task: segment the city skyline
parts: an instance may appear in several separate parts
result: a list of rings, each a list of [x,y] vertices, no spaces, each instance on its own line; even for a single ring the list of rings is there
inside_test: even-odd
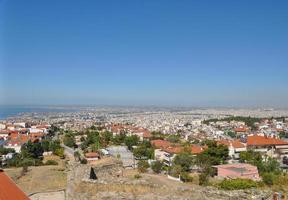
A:
[[[96,2],[92,1],[46,1],[0,1],[0,43],[4,43],[0,48],[0,105],[74,105],[128,105],[189,106],[288,107],[288,60],[287,56],[288,48],[288,3],[284,1],[233,1],[203,1],[199,2],[181,1],[147,1],[143,2],[127,1]]]

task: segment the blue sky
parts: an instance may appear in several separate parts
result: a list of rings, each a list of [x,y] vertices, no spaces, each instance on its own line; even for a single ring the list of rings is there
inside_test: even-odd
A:
[[[288,1],[248,0],[235,1],[227,0],[180,1],[164,0],[99,1],[53,0],[46,1],[26,0],[0,1],[0,43],[0,88],[0,104],[80,104],[147,105],[219,106],[288,106]]]

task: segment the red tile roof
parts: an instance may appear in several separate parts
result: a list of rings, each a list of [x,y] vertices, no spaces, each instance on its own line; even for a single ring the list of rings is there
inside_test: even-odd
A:
[[[169,147],[171,144],[169,141],[162,140],[158,139],[159,140],[152,140],[151,142],[152,146],[154,146],[156,148],[160,148],[160,149]]]
[[[85,157],[88,158],[95,158],[99,157],[99,154],[96,152],[87,152],[89,153],[85,153]]]
[[[256,135],[252,135],[254,136],[248,136],[247,139],[247,145],[250,146],[261,146],[278,145],[288,145],[288,142],[286,142],[280,139],[269,137],[262,136]]]
[[[163,149],[164,151],[172,154],[178,154],[182,152],[183,151],[183,147],[179,146],[170,146],[168,147]]]
[[[151,138],[152,136],[153,135],[149,132],[151,131],[145,130],[143,136],[145,138]]]
[[[237,132],[243,132],[241,133],[246,132],[248,131],[248,128],[244,127],[238,127],[240,128],[235,128],[234,131]]]
[[[206,148],[198,145],[193,144],[191,147],[191,153],[194,154],[199,154],[203,152]]]
[[[232,140],[222,139],[224,140],[220,140],[219,139],[218,144],[221,144],[227,146],[227,147],[232,146],[235,148],[245,148],[245,145],[244,144],[239,141],[241,140]]]
[[[0,169],[0,200],[29,200],[29,199],[24,192],[20,189],[18,187],[4,172],[4,171]]]

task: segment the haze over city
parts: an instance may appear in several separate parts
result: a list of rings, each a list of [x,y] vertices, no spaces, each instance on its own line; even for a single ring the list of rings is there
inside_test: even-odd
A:
[[[56,0],[46,1],[17,1],[1,1],[0,20],[0,40],[2,44],[0,48],[0,104],[5,105],[30,105],[65,104],[116,105],[160,105],[187,106],[288,107],[288,56],[288,2],[284,0],[276,1],[166,1],[60,1]]]

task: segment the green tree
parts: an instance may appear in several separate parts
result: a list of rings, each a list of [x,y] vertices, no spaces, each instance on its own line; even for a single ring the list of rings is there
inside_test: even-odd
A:
[[[58,140],[52,141],[54,140],[50,141],[49,146],[49,150],[53,152],[55,154],[56,149],[62,148],[61,147],[60,142],[61,144],[60,140]]]
[[[208,166],[206,167],[202,170],[202,172],[199,176],[199,185],[207,185],[209,182],[209,178],[213,173],[213,168]]]
[[[139,146],[133,150],[133,154],[136,158],[141,159],[153,159],[154,157],[154,149],[152,148],[148,148],[143,145],[141,145]]]
[[[63,143],[67,146],[73,148],[75,147],[75,143],[74,136],[69,134],[67,134],[64,136]]]
[[[29,141],[26,144],[22,145],[21,149],[21,153],[23,157],[31,157],[36,159],[40,157],[42,157],[44,151],[42,146],[41,143],[33,143]]]
[[[49,151],[50,142],[47,140],[42,140],[41,143],[44,153],[45,152]]]
[[[201,160],[202,158],[202,161],[206,160],[211,165],[215,165],[224,164],[228,158],[229,156],[229,152],[228,147],[221,144],[219,145],[214,141],[209,141],[209,140],[204,143],[209,147],[205,150],[205,151],[198,155],[198,161],[200,157]]]
[[[279,174],[280,172],[280,168],[279,163],[275,159],[268,157],[266,157],[263,161],[262,154],[261,156],[260,152],[256,152],[252,150],[248,150],[248,151],[240,153],[240,161],[243,162],[251,164],[257,167],[260,174],[260,175],[264,173],[272,173]]]
[[[139,140],[139,137],[137,135],[131,135],[133,136],[128,136],[124,139],[125,145],[129,148],[127,149],[132,150],[132,147],[138,144]]]
[[[102,146],[106,147],[111,142],[113,138],[113,133],[108,131],[106,131],[102,133],[101,136]]]
[[[182,170],[185,171],[189,171],[191,166],[193,162],[193,158],[192,155],[187,152],[181,152],[181,153],[175,156],[174,161],[173,161],[175,165],[177,165],[181,166]]]
[[[170,142],[174,143],[178,143],[180,140],[180,135],[178,134],[176,135],[169,135],[166,139]]]

